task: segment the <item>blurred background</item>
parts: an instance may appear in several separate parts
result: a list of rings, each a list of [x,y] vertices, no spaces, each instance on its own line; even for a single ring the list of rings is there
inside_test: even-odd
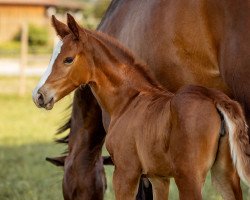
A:
[[[50,17],[53,14],[62,21],[66,21],[66,13],[69,12],[74,16],[81,25],[88,28],[95,29],[99,22],[110,1],[106,0],[97,1],[83,0],[0,0],[0,200],[57,200],[62,199],[61,181],[63,172],[62,169],[55,167],[45,161],[45,156],[57,156],[65,151],[66,146],[58,145],[53,142],[57,128],[64,123],[71,110],[66,109],[70,104],[72,100],[72,95],[59,102],[52,111],[47,111],[37,108],[32,101],[31,93],[49,62],[54,45],[57,39],[56,35],[51,25]],[[107,199],[112,199],[112,192],[110,186],[107,192]],[[108,176],[111,177],[112,169],[107,169]]]
[[[50,22],[50,18],[52,14],[62,21],[66,21],[66,13],[69,12],[75,17],[80,24],[87,28],[95,29],[109,4],[111,0],[0,0],[0,200],[52,200],[63,199],[61,189],[62,169],[53,166],[45,161],[45,156],[58,156],[64,151],[66,147],[62,145],[56,145],[53,142],[57,128],[62,125],[71,112],[66,109],[72,101],[72,95],[70,95],[58,103],[52,111],[47,111],[36,108],[32,101],[31,94],[41,75],[46,68],[49,62],[52,51],[57,39]],[[210,178],[208,177],[204,191],[204,199],[211,200],[215,199],[217,200],[222,199],[211,186]],[[108,190],[107,188],[105,199],[114,199],[111,181],[113,168],[107,166],[106,171],[108,182]],[[170,199],[178,199],[178,194],[175,186],[172,182],[171,187],[171,195]],[[243,185],[244,195],[244,199],[250,199],[247,194],[247,188]]]

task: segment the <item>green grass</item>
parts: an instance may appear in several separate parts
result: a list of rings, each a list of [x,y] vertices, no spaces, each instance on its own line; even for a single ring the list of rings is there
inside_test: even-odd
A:
[[[27,79],[27,93],[22,97],[16,95],[18,88],[18,78],[8,78],[0,77],[0,181],[0,200],[57,200],[62,199],[61,182],[63,171],[59,168],[55,167],[45,161],[45,156],[58,156],[66,147],[62,145],[55,145],[53,142],[55,130],[63,123],[65,118],[70,113],[64,110],[72,100],[71,96],[67,97],[62,101],[58,103],[52,111],[47,111],[36,108],[31,99],[31,91],[37,82],[37,78],[31,78]],[[203,192],[205,200],[218,200],[222,199],[211,186],[210,178],[208,178]],[[106,173],[108,180],[108,190],[107,188],[105,199],[110,200],[114,199],[111,181],[113,167],[106,167]],[[172,182],[171,186],[170,199],[174,200],[178,199],[178,195],[176,187]],[[246,200],[247,200],[247,190],[245,186],[243,187]]]
[[[53,144],[54,133],[61,119],[64,116],[63,111],[64,104],[68,104],[65,102],[61,102],[55,110],[51,112],[47,112],[36,108],[31,100],[31,96],[27,94],[23,97],[8,93],[8,94],[0,94],[0,164],[1,168],[0,173],[0,199],[20,200],[53,199],[62,199],[61,190],[62,169],[52,167],[49,163],[45,162],[45,157],[51,155],[59,155],[62,151],[62,147]]]

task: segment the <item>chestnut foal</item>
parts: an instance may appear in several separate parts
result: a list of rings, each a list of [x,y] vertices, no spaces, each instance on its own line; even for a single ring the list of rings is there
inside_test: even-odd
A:
[[[201,191],[207,172],[211,169],[214,182],[224,199],[242,199],[240,184],[237,178],[237,171],[243,181],[250,185],[250,160],[246,154],[249,147],[249,139],[247,133],[247,128],[242,110],[238,103],[232,100],[222,93],[218,91],[197,86],[184,87],[174,95],[161,87],[155,80],[143,64],[138,63],[130,52],[122,47],[117,41],[104,34],[80,28],[72,16],[68,15],[68,26],[59,22],[53,17],[53,24],[58,34],[62,39],[51,60],[50,67],[47,72],[33,92],[33,99],[37,106],[52,109],[54,104],[82,84],[88,84],[95,96],[104,111],[109,113],[111,119],[106,139],[106,146],[115,165],[113,180],[116,199],[134,199],[135,197],[140,177],[143,173],[149,178],[153,186],[154,199],[167,199],[170,176],[174,178],[178,188],[180,199],[202,199]],[[221,133],[226,135],[220,138]]]
[[[88,102],[95,100],[88,87],[80,87],[75,94],[75,100],[78,100],[77,105],[76,102],[72,112],[72,118],[65,127],[62,127],[59,133],[68,127],[71,127],[69,135],[62,139],[56,141],[60,143],[68,143],[68,154],[69,155],[55,158],[47,158],[47,160],[56,165],[64,167],[63,192],[64,198],[66,200],[80,200],[84,199],[95,200],[103,200],[106,186],[106,182],[105,173],[103,165],[103,160],[101,154],[106,133],[102,124],[102,118],[100,109],[98,105],[92,103],[90,107]],[[83,105],[81,101],[80,101],[84,93],[85,100]]]

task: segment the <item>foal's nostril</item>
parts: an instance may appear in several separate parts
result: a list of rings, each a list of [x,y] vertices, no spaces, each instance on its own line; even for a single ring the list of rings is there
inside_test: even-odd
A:
[[[40,93],[38,93],[37,101],[40,106],[44,105],[44,98],[42,94]]]

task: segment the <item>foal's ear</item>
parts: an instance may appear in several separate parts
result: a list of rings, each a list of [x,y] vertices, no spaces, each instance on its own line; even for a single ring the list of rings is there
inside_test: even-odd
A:
[[[84,42],[87,38],[87,35],[85,31],[82,29],[81,28],[75,20],[73,16],[68,13],[67,14],[67,23],[69,28],[74,35],[76,39],[80,39],[81,36],[81,38]],[[81,30],[84,31],[85,34],[84,34],[80,36],[80,33]]]
[[[56,32],[58,36],[62,39],[67,35],[71,32],[70,31],[67,25],[63,23],[56,19],[56,18],[53,14],[52,16],[52,24],[55,29]]]
[[[64,166],[66,156],[61,156],[63,157],[56,157],[52,158],[46,157],[46,161],[50,162],[51,163],[56,166]]]

